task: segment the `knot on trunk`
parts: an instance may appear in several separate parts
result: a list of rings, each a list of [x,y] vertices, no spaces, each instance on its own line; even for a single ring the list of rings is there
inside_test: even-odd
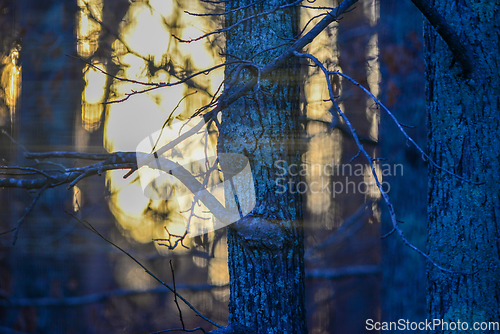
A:
[[[283,249],[294,244],[293,232],[291,228],[286,227],[284,223],[291,226],[294,222],[288,222],[280,220],[270,219],[248,215],[236,222],[229,227],[236,233],[238,238],[245,243],[247,247],[260,249],[265,248],[274,251]]]

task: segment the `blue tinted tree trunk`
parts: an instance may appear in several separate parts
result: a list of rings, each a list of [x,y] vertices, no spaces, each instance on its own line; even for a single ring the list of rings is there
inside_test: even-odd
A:
[[[78,8],[75,1],[49,0],[19,0],[14,2],[22,34],[21,48],[22,80],[22,93],[15,119],[15,128],[16,138],[31,151],[52,150],[73,150],[73,132],[75,124],[75,116],[81,107],[80,102],[83,85],[82,74],[82,64],[66,56],[75,54],[75,16]],[[8,274],[12,283],[8,291],[11,299],[50,297],[64,297],[81,293],[78,268],[79,264],[75,259],[75,253],[71,253],[69,248],[73,239],[71,218],[63,210],[72,210],[71,192],[63,187],[45,191],[33,211],[21,226],[16,244],[9,253],[9,267]],[[85,332],[90,324],[71,309],[49,307],[7,308],[1,320],[3,326],[24,332],[49,333],[54,334],[71,332],[78,333]],[[34,194],[18,190],[12,224],[13,226],[34,198]],[[23,151],[18,148],[18,158],[14,164],[31,166],[36,162],[23,159]]]
[[[422,15],[410,1],[381,1],[380,6],[381,19],[380,48],[382,80],[381,85],[382,99],[401,122],[415,127],[405,129],[420,146],[425,147],[427,134],[425,119],[425,83],[423,55]],[[379,138],[381,157],[389,159],[383,163],[391,164],[391,175],[384,175],[383,180],[390,183],[389,197],[401,222],[400,226],[408,239],[421,249],[425,249],[425,232],[427,217],[427,167],[420,154],[414,146],[405,145],[405,139],[392,120],[385,112],[381,110],[381,121]],[[381,320],[388,322],[406,319],[413,321],[422,321],[425,317],[426,302],[425,297],[426,281],[425,262],[422,256],[403,244],[396,232],[381,241],[382,249],[382,259]],[[384,210],[382,214],[382,236],[393,229],[388,212]],[[394,333],[403,331],[395,329]]]
[[[241,153],[249,158],[255,184],[256,206],[250,214],[231,226],[228,231],[229,270],[231,295],[229,305],[229,323],[245,325],[250,333],[278,333],[301,334],[307,332],[305,321],[304,291],[303,231],[301,226],[302,212],[301,199],[296,186],[300,180],[284,170],[295,164],[291,174],[295,174],[300,163],[298,107],[300,67],[298,61],[292,60],[261,81],[259,85],[224,111],[219,141],[219,153]],[[256,17],[227,32],[227,60],[246,59],[259,52],[283,43],[297,34],[298,9],[294,6],[275,12],[271,15]],[[257,74],[258,69],[249,66],[238,70],[233,66],[226,69],[226,93],[230,93],[237,89],[243,81]],[[226,26],[230,26],[243,18],[274,8],[278,2],[259,2],[245,10],[239,10],[226,16]],[[266,64],[284,50],[284,46],[263,53],[252,60],[258,65]],[[252,1],[237,0],[226,3],[226,11],[250,4]],[[231,76],[238,72],[236,79]],[[279,1],[284,4],[292,1]],[[286,185],[290,181],[292,186]]]
[[[467,322],[471,330],[474,322],[491,321],[499,322],[500,316],[500,250],[499,237],[500,203],[499,199],[500,139],[498,132],[500,125],[500,83],[499,66],[500,60],[498,32],[500,28],[499,11],[500,1],[435,1],[429,1],[457,33],[462,45],[471,50],[468,60],[472,66],[468,70],[450,51],[448,46],[427,23],[425,28],[429,140],[430,156],[441,166],[468,180],[482,183],[477,185],[462,181],[438,169],[432,168],[429,173],[428,234],[428,250],[431,257],[443,266],[456,271],[465,271],[468,275],[444,273],[433,266],[428,265],[428,319],[441,319],[448,322]],[[430,332],[435,333],[458,332],[439,327]],[[474,333],[498,333],[497,329],[479,330]]]

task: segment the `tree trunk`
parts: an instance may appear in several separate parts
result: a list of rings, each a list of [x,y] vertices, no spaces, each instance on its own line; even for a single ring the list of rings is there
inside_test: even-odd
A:
[[[433,1],[430,3],[441,13],[445,13],[445,20],[454,29],[464,45],[473,48],[474,54],[475,72],[468,74],[450,51],[448,46],[428,23],[425,28],[429,141],[430,156],[441,166],[464,178],[482,184],[478,185],[465,182],[439,169],[431,168],[429,175],[428,234],[428,249],[430,257],[442,266],[469,274],[451,274],[444,272],[429,264],[428,269],[428,319],[442,319],[447,322],[467,322],[470,331],[475,322],[492,321],[498,322],[500,318],[500,270],[499,253],[500,185],[498,181],[500,166],[500,139],[498,132],[500,125],[500,98],[499,47],[498,32],[500,28],[499,9],[500,1]],[[438,326],[431,333],[451,333],[455,331]],[[474,333],[497,333],[500,328],[491,328]]]
[[[75,15],[77,11],[76,1],[44,0],[20,0],[15,2],[17,16],[23,33],[21,56],[22,72],[22,89],[20,105],[15,120],[16,139],[31,151],[46,150],[72,150],[75,115],[79,112],[83,82],[81,78],[82,64],[66,56],[75,53]],[[79,262],[69,250],[72,240],[70,217],[63,210],[71,210],[71,193],[64,186],[57,189],[49,189],[44,192],[33,211],[27,217],[20,229],[16,245],[9,252],[9,274],[12,284],[9,292],[13,299],[20,298],[61,297],[80,293],[78,275]],[[40,307],[41,308],[8,308],[0,322],[4,326],[25,332],[47,333],[82,332],[88,329],[92,325],[69,309]],[[34,199],[34,195],[17,192],[17,202],[13,205],[18,219]],[[31,166],[35,162],[24,159],[22,150],[18,149],[19,157],[17,164]]]
[[[249,93],[234,103],[224,111],[219,140],[219,153],[242,153],[249,158],[255,185],[256,206],[250,214],[231,226],[228,231],[229,270],[231,295],[229,305],[229,323],[245,325],[249,333],[307,333],[305,318],[304,297],[304,277],[302,211],[301,199],[296,186],[300,179],[282,171],[295,164],[300,165],[298,108],[299,90],[299,62],[293,60],[264,79]],[[292,38],[297,34],[298,9],[294,6],[247,21],[227,33],[227,60],[245,59],[259,52],[283,43],[287,38]],[[240,70],[234,66],[226,67],[226,93],[236,90],[244,80],[257,72],[257,68],[248,66]],[[234,11],[226,16],[226,27],[230,26],[243,18],[275,8],[275,2],[258,2],[247,9]],[[284,46],[265,52],[252,60],[258,65],[265,64],[285,50]],[[247,5],[252,1],[238,0],[226,3],[226,11]],[[291,167],[292,175],[298,168]],[[287,0],[279,2],[283,4],[292,2]],[[231,78],[236,72],[237,78]]]
[[[381,85],[382,99],[401,123],[416,127],[412,129],[405,129],[420,146],[425,147],[427,134],[425,122],[425,79],[422,73],[424,68],[423,57],[422,15],[410,1],[381,1],[380,5],[381,21],[380,46],[381,71],[383,79]],[[425,249],[425,233],[427,214],[427,167],[416,147],[405,145],[404,138],[392,120],[385,112],[381,111],[381,119],[379,140],[381,157],[389,159],[385,163],[395,166],[402,164],[403,168],[390,168],[399,172],[382,177],[390,186],[389,196],[399,220],[403,222],[400,226],[408,239],[421,249]],[[396,232],[381,241],[382,257],[381,322],[392,322],[404,319],[417,322],[425,319],[425,301],[426,278],[424,258],[403,243]],[[382,235],[387,234],[393,227],[388,213],[385,209],[382,214]],[[387,332],[402,333],[401,329]]]

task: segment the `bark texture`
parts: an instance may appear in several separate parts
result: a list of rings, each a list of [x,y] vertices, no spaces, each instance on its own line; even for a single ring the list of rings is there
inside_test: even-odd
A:
[[[500,16],[500,1],[431,1],[432,4],[455,30],[462,42],[473,47],[476,65],[475,73],[481,73],[481,76],[465,77],[448,47],[428,23],[425,28],[429,141],[430,156],[441,166],[469,180],[483,183],[479,185],[464,182],[440,170],[432,168],[429,175],[428,234],[428,249],[430,256],[442,265],[453,270],[471,273],[466,275],[444,273],[432,266],[428,266],[428,318],[454,322],[467,322],[470,330],[475,322],[496,321],[500,318],[500,295],[499,228],[500,210],[498,172],[500,168],[500,138],[497,133],[500,126],[499,40]],[[435,328],[431,333],[449,333],[456,332],[445,328]],[[497,333],[499,329],[488,328],[474,333]]]
[[[282,170],[300,164],[298,108],[299,91],[298,78],[300,66],[297,60],[293,59],[261,81],[252,91],[234,103],[224,111],[219,141],[219,153],[241,153],[249,158],[255,185],[256,206],[250,214],[231,226],[228,232],[229,267],[231,294],[229,306],[229,322],[242,324],[256,333],[306,333],[304,299],[304,277],[302,215],[301,199],[297,191],[299,179]],[[297,32],[298,8],[294,7],[279,9],[268,15],[256,17],[241,24],[227,33],[227,48],[228,60],[245,59],[259,52],[283,43],[288,38],[293,38]],[[290,1],[258,2],[244,10],[238,10],[226,15],[226,27],[230,26],[244,18],[271,10]],[[254,66],[237,67],[233,66],[226,69],[226,93],[238,89],[244,80],[258,73],[258,68]],[[257,66],[264,65],[284,51],[284,46],[263,53],[253,59]],[[226,12],[247,5],[252,1],[237,1],[226,3]],[[292,174],[298,171],[292,167]]]

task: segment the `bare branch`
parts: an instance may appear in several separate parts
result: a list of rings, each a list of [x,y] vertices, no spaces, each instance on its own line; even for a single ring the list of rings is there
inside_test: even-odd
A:
[[[169,232],[166,226],[163,227],[167,233],[168,237],[167,239],[154,239],[152,240],[158,242],[159,245],[164,246],[171,250],[175,249],[179,243],[185,248],[189,248],[182,243],[190,230],[191,222],[193,217],[196,217],[200,219],[210,219],[196,216],[194,212],[195,208],[203,195],[204,202],[208,209],[212,208],[211,204],[205,199],[207,193],[197,191],[199,192],[192,192],[197,195],[195,195],[190,207],[190,216],[189,216],[185,231],[182,235],[176,235]],[[212,166],[208,168],[202,183],[199,189],[206,189],[208,183],[210,179],[211,174],[218,169],[218,158]],[[177,238],[172,244],[172,237]],[[215,216],[221,216],[218,214],[214,213]],[[217,210],[221,210],[220,208]]]
[[[421,154],[424,160],[429,161],[431,165],[465,182],[477,185],[483,184],[483,182],[475,182],[460,176],[453,172],[442,167],[432,160],[423,150],[406,132],[403,128],[403,125],[399,122],[391,111],[381,102],[368,90],[360,84],[350,77],[340,72],[336,71],[328,71],[329,74],[336,74],[345,78],[358,87],[362,90],[374,100],[377,105],[377,107],[380,106],[385,110],[398,127],[400,131],[405,137],[409,141],[414,145]]]
[[[302,29],[297,35],[297,37],[301,35],[302,35],[303,32],[306,31],[306,30],[310,23],[311,23],[316,19],[320,17],[328,15],[328,13],[322,13],[320,14],[319,14],[310,18],[307,23],[306,23]]]
[[[41,179],[18,179],[14,178],[4,179],[0,179],[0,187],[13,188],[34,189],[46,187],[50,188],[64,184],[69,184],[68,188],[73,187],[78,182],[84,178],[94,175],[100,175],[104,171],[120,169],[137,169],[137,156],[135,152],[119,152],[109,154],[109,158],[104,161],[89,166],[74,168],[70,168],[53,175],[49,178]],[[221,219],[227,219],[227,211],[221,203],[209,192],[205,188],[192,174],[179,164],[164,158],[158,158],[157,163],[161,165],[162,170],[168,170],[185,185],[194,194],[202,194],[204,203],[211,211],[215,216]],[[141,161],[149,161],[147,157]],[[152,154],[146,157],[155,156]],[[155,158],[150,158],[151,162]],[[48,155],[52,154],[49,151]]]
[[[470,44],[460,38],[457,29],[451,26],[446,19],[445,15],[442,15],[429,0],[411,0],[414,4],[427,19],[446,43],[457,60],[461,65],[465,75],[468,75],[472,73],[479,74],[476,63],[474,59],[474,52]]]
[[[174,86],[185,83],[197,76],[202,74],[206,74],[218,68],[226,66],[235,63],[240,63],[244,61],[233,61],[227,62],[221,64],[215,65],[209,68],[192,74],[172,83],[167,83],[163,82],[157,83],[148,83],[140,82],[140,84],[145,85],[154,86],[143,90],[134,90],[130,93],[126,93],[124,98],[116,100],[105,102],[102,104],[109,104],[123,102],[127,100],[132,96],[138,94],[146,93],[160,88]],[[111,77],[121,81],[131,81],[128,79],[122,78],[114,76]],[[102,73],[110,75],[105,72]]]
[[[319,119],[304,117],[300,117],[300,120],[304,122],[315,122],[324,124],[329,126],[329,130],[331,131],[332,130],[337,129],[344,135],[350,138],[351,139],[353,139],[352,135],[349,130],[349,129],[345,127],[342,123],[338,122],[334,124],[332,124],[333,122],[323,120]],[[378,145],[378,142],[368,137],[364,137],[360,136],[359,137],[360,142],[373,145]]]
[[[473,274],[470,273],[454,271],[443,267],[436,262],[428,255],[410,242],[404,235],[402,230],[398,227],[395,211],[387,193],[383,189],[375,169],[374,160],[366,151],[360,141],[350,121],[340,108],[335,98],[335,97],[329,76],[332,73],[339,73],[335,71],[328,71],[318,59],[312,55],[298,52],[293,53],[298,57],[311,59],[321,70],[325,77],[331,101],[334,105],[337,112],[344,121],[350,130],[360,151],[367,159],[373,176],[378,189],[388,208],[393,227],[398,233],[402,241],[409,247],[421,255],[437,268],[444,272],[452,274]],[[370,92],[369,96],[373,96]],[[351,81],[355,81],[352,78]],[[379,103],[378,100],[375,102]]]
[[[256,18],[261,16],[265,16],[273,13],[278,10],[287,8],[298,4],[304,0],[298,0],[289,4],[278,6],[272,9],[265,12],[261,12],[257,14],[242,19],[231,26],[213,31],[205,34],[194,39],[184,40],[174,35],[172,36],[179,41],[185,43],[189,43],[203,39],[212,35],[221,33],[226,32],[233,29],[242,23]],[[193,15],[192,13],[189,14]]]
[[[27,159],[37,159],[58,158],[76,159],[95,160],[105,160],[111,157],[111,154],[107,153],[93,153],[71,152],[56,151],[52,152],[44,152],[38,153],[26,152],[24,156]]]
[[[46,186],[50,188],[65,184],[69,184],[69,188],[73,187],[78,182],[84,178],[95,175],[100,175],[104,172],[109,170],[124,169],[132,169],[137,167],[136,162],[130,158],[131,162],[123,163],[115,163],[117,164],[102,162],[84,167],[74,168],[69,168],[64,171],[59,171],[55,174],[43,179],[39,178],[35,179],[24,179],[14,178],[0,179],[0,187],[5,188],[39,189],[40,189]],[[123,152],[132,156],[135,152]],[[41,173],[44,171],[40,170],[38,171]]]
[[[39,174],[48,178],[52,178],[52,176],[47,173],[52,171],[50,170],[49,171],[38,169],[33,167],[13,166],[0,166],[0,169],[11,170],[19,170],[30,171],[34,173],[35,174]],[[59,170],[51,170],[53,171],[57,171]]]
[[[327,238],[317,245],[307,250],[304,255],[306,259],[311,258],[315,251],[323,249],[332,245],[335,245],[354,233],[365,224],[366,219],[373,213],[371,208],[372,202],[368,202],[361,205],[356,212],[343,221],[339,228]]]

